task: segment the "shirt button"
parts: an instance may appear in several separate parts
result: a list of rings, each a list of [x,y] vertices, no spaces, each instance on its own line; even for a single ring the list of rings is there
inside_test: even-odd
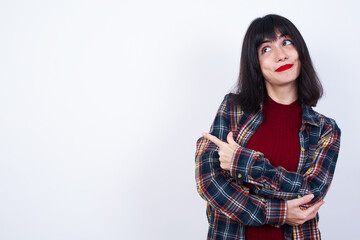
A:
[[[305,148],[303,147],[301,147],[301,151],[304,152],[305,152]]]
[[[241,173],[239,173],[238,176],[239,180],[242,176]]]

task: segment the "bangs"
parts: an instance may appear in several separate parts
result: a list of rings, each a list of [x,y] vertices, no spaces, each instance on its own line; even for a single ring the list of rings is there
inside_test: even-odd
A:
[[[277,38],[277,33],[288,36],[293,39],[292,29],[286,22],[281,19],[277,18],[273,18],[271,16],[260,19],[259,18],[259,22],[256,25],[254,30],[255,36],[254,35],[255,45],[256,49],[258,49],[265,39],[272,41],[275,41]]]

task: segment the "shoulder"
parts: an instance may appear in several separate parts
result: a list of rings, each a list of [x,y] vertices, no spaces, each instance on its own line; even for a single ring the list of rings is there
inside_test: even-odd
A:
[[[329,131],[333,133],[336,132],[339,136],[341,133],[341,131],[338,125],[334,119],[326,116],[314,110],[310,107],[307,107],[302,110],[305,112],[303,115],[303,116],[311,125],[311,123],[321,128],[321,132],[327,132]]]
[[[218,115],[226,117],[229,122],[231,126],[232,131],[234,131],[239,128],[237,127],[244,124],[251,120],[256,120],[261,113],[261,112],[260,108],[258,111],[250,112],[244,111],[242,107],[240,105],[237,100],[237,95],[232,93],[230,93],[225,95],[224,99],[218,111]]]
[[[226,94],[223,100],[223,105],[226,105],[227,109],[235,112],[243,114],[245,113],[241,107],[238,101],[238,95],[233,93],[229,93],[227,94]]]
[[[226,103],[227,105],[231,103],[234,97],[234,94],[232,93],[228,93],[224,96],[223,103]]]
[[[229,93],[225,95],[223,100],[220,106],[219,110],[220,112],[225,111],[226,111],[229,116],[231,116],[236,117],[234,116],[240,117],[247,114],[242,110],[240,104],[238,104],[236,100],[237,100],[236,95],[233,93]]]

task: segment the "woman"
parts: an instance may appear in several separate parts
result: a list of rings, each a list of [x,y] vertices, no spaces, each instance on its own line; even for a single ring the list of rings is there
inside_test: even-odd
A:
[[[296,27],[286,18],[276,15],[269,15],[256,19],[250,24],[243,42],[237,93],[226,95],[218,111],[209,133],[205,133],[197,142],[196,159],[196,181],[199,194],[207,201],[207,213],[209,224],[208,239],[321,239],[318,227],[318,211],[329,188],[334,172],[340,144],[340,130],[334,121],[314,111],[311,107],[316,105],[322,94],[322,88],[314,69],[305,42]]]

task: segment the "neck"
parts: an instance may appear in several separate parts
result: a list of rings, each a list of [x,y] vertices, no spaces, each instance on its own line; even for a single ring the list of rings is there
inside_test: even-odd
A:
[[[296,84],[292,84],[283,86],[274,86],[270,84],[266,83],[267,94],[268,94],[271,99],[278,103],[287,105],[293,103],[298,97],[297,90],[297,86]]]

